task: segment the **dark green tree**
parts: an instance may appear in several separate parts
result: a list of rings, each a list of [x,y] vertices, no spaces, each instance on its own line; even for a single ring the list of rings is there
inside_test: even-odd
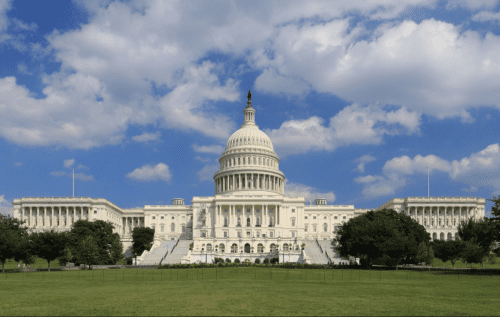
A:
[[[18,262],[22,261],[25,265],[31,265],[35,263],[37,258],[37,241],[38,233],[30,233],[27,231],[23,231],[21,234],[21,238],[20,242],[19,247],[16,251],[14,258],[15,261]]]
[[[98,263],[99,257],[99,248],[93,237],[89,235],[82,240],[79,244],[75,254],[78,262],[90,267]]]
[[[417,252],[416,260],[418,263],[423,262],[424,262],[428,265],[432,264],[432,263],[434,259],[434,252],[432,246],[422,241],[419,245]]]
[[[48,263],[48,270],[50,273],[50,262],[58,258],[63,255],[65,249],[67,244],[67,238],[65,233],[60,233],[53,230],[49,232],[42,232],[37,234],[36,243],[35,241],[36,249],[36,255],[40,258],[45,259]]]
[[[458,235],[462,241],[471,243],[476,245],[482,249],[483,253],[483,257],[487,257],[491,250],[494,242],[498,235],[497,230],[497,225],[494,221],[489,219],[485,217],[483,220],[476,221],[472,219],[467,220],[462,222],[458,227]],[[469,246],[468,248],[472,250]]]
[[[464,245],[462,240],[437,240],[432,243],[434,250],[435,257],[438,258],[444,262],[451,261],[453,269],[456,261],[461,258],[461,253]]]
[[[135,227],[132,232],[132,240],[133,238],[132,249],[133,257],[141,256],[145,250],[149,251],[153,244],[155,230],[147,227]]]
[[[383,263],[387,265],[397,265],[402,262],[414,264],[419,244],[423,242],[428,243],[430,236],[422,226],[408,216],[402,213],[398,213],[393,210],[382,210],[377,212],[372,211],[350,220],[339,228],[335,242],[337,244],[336,249],[341,257],[345,257],[354,256],[361,259],[365,265],[371,265],[375,263]]]
[[[486,257],[484,253],[484,250],[477,244],[470,242],[465,242],[462,251],[462,260],[467,263],[467,269],[469,263],[481,263],[481,265]]]
[[[113,233],[114,226],[111,223],[100,220],[92,221],[92,222],[85,220],[78,220],[73,225],[68,237],[70,249],[72,254],[75,255],[78,247],[85,237],[91,235],[93,238],[98,250],[97,260],[97,264],[102,264],[106,265],[115,264],[118,260],[122,258],[123,247],[119,248],[117,241],[119,237],[118,233]],[[76,257],[73,259],[78,262]]]
[[[18,219],[14,218],[9,215],[0,214],[0,261],[2,265],[2,272],[5,272],[4,269],[5,262],[10,259],[15,258],[16,254],[20,249],[22,241],[23,234],[26,234],[26,228],[22,227],[22,223]]]

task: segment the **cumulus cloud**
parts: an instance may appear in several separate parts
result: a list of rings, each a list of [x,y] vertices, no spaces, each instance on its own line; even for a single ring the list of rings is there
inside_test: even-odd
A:
[[[489,21],[493,21],[500,20],[500,12],[481,11],[473,15],[471,18],[474,21],[482,22]]]
[[[74,166],[75,160],[76,159],[67,159],[69,160],[64,160],[64,167],[67,168],[72,168],[73,164]]]
[[[197,173],[199,180],[200,181],[213,181],[213,177],[215,173],[219,170],[220,166],[216,164],[212,165],[207,165],[205,166],[199,171]]]
[[[146,142],[159,140],[160,136],[161,138],[161,133],[158,131],[154,133],[149,133],[145,132],[140,135],[137,135],[133,137],[132,136],[132,140],[136,142]]]
[[[277,28],[274,40],[265,49],[253,51],[254,66],[263,69],[262,78],[268,77],[272,69],[282,77],[302,81],[316,91],[334,94],[346,100],[362,104],[376,103],[401,106],[409,110],[430,115],[441,119],[448,117],[462,117],[465,122],[471,121],[469,109],[486,106],[495,106],[500,108],[497,92],[500,86],[500,69],[494,66],[500,64],[500,56],[496,54],[500,41],[500,37],[490,33],[483,37],[478,32],[470,30],[463,32],[460,26],[432,19],[424,20],[418,24],[408,20],[398,23],[383,23],[373,31],[368,31],[361,22],[350,28],[349,18],[322,23],[290,23]],[[262,91],[270,92],[272,85],[267,88],[261,87]],[[283,93],[282,88],[276,87],[275,93]]]
[[[363,195],[368,198],[395,194],[397,190],[405,186],[408,180],[412,175],[421,174],[427,174],[427,166],[429,169],[429,173],[440,172],[447,174],[451,180],[460,182],[470,186],[462,190],[466,192],[475,192],[481,187],[491,188],[494,196],[500,194],[500,149],[499,144],[492,144],[485,149],[476,153],[472,153],[469,157],[465,157],[459,160],[448,161],[433,155],[429,155],[425,156],[417,155],[413,159],[407,156],[396,157],[386,162],[383,167],[381,175],[369,175],[355,178],[354,181],[363,185]]]
[[[219,154],[219,155],[223,153],[225,149],[224,147],[220,145],[200,146],[196,144],[193,144],[192,146],[194,151],[197,152],[204,153]]]
[[[14,214],[11,202],[7,201],[5,197],[5,195],[0,195],[0,213],[6,216],[9,215],[13,218]]]
[[[276,151],[280,157],[285,157],[286,155],[304,153],[308,151],[333,150],[341,146],[346,146],[352,144],[381,144],[383,135],[411,134],[419,132],[420,118],[418,113],[409,111],[404,108],[390,111],[376,105],[363,106],[355,104],[346,107],[331,119],[328,125],[324,124],[324,119],[314,116],[304,120],[292,120],[284,122],[279,129],[265,131],[271,139]]]
[[[334,202],[336,198],[335,194],[332,192],[322,192],[318,189],[307,185],[291,182],[285,179],[285,195],[293,197],[305,197],[305,200],[308,201],[313,200],[317,198],[326,198],[330,202]]]
[[[145,165],[140,168],[137,168],[133,171],[127,174],[126,177],[139,181],[155,181],[162,180],[168,182],[170,182],[172,175],[167,164],[159,163],[155,166],[149,165]]]
[[[376,160],[376,158],[372,156],[367,154],[368,155],[364,155],[354,161],[358,163],[356,170],[361,173],[364,173],[365,168],[365,164],[366,164],[375,160]]]

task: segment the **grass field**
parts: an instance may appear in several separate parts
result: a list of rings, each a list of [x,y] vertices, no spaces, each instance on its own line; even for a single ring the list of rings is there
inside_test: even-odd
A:
[[[310,315],[498,315],[498,298],[500,294],[500,278],[496,276],[473,276],[427,272],[397,271],[337,270],[304,270],[260,268],[234,268],[212,269],[185,269],[155,270],[125,269],[53,272],[13,273],[0,275],[0,315]]]

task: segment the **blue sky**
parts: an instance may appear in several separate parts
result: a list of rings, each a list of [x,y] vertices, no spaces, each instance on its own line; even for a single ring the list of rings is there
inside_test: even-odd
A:
[[[228,138],[242,123],[247,91],[251,89],[258,127],[270,136],[287,180],[286,189],[290,195],[305,195],[307,200],[325,196],[332,204],[354,204],[356,208],[376,208],[393,197],[427,196],[427,166],[430,170],[430,196],[471,196],[489,199],[500,194],[500,4],[497,0],[443,1],[422,0],[324,1],[48,1],[0,1],[0,207],[9,208],[13,199],[25,197],[63,197],[72,195],[71,169],[75,169],[75,196],[105,198],[123,208],[141,207],[147,204],[171,204],[172,197],[191,200],[193,196],[214,195],[213,175]]]

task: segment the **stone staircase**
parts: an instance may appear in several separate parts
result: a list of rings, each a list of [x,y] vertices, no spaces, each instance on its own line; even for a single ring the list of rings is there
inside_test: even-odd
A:
[[[190,244],[193,243],[193,240],[178,240],[178,245],[174,248],[167,254],[166,258],[162,261],[162,265],[169,264],[180,264],[183,257],[187,256],[189,249]]]
[[[316,240],[304,240],[303,242],[305,245],[304,250],[306,254],[311,260],[311,264],[328,264],[328,260],[325,254],[321,252],[321,251]]]
[[[334,248],[331,244],[331,240],[318,240],[319,243],[324,252],[328,255],[333,263],[334,264],[341,264],[339,263],[349,264],[349,260],[344,259],[340,258],[340,257],[334,249]]]
[[[151,253],[145,256],[143,260],[138,264],[142,265],[158,265],[167,252],[171,252],[172,248],[173,248],[177,241],[173,240],[169,241],[166,241],[162,242],[159,246],[153,249]]]

